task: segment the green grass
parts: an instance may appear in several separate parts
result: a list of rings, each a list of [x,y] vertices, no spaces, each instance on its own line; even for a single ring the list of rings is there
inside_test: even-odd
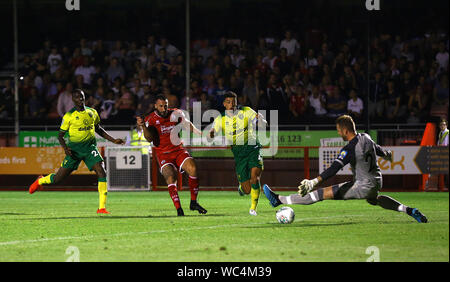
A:
[[[65,261],[71,256],[65,252],[70,245],[78,248],[80,261],[228,261],[232,262],[239,261],[341,261],[364,262],[370,257],[365,251],[370,245],[379,248],[380,261],[449,261],[449,202],[448,193],[383,193],[393,197],[406,205],[419,208],[429,219],[429,224],[420,224],[405,214],[387,210],[367,204],[364,200],[342,201],[326,201],[308,206],[292,206],[296,213],[296,221],[289,225],[277,224],[274,212],[262,192],[258,209],[259,214],[256,218],[248,215],[250,196],[239,197],[237,192],[214,192],[200,191],[199,201],[209,212],[205,216],[189,210],[189,191],[184,191],[179,194],[187,216],[178,218],[168,192],[109,192],[107,206],[112,214],[100,216],[96,214],[98,196],[97,192],[40,192],[30,195],[26,192],[0,192],[0,261]]]

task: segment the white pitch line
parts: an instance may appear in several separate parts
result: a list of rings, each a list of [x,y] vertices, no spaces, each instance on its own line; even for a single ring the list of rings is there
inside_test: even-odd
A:
[[[96,235],[76,236],[58,237],[50,238],[45,238],[29,240],[18,240],[12,241],[0,242],[0,246],[15,245],[19,244],[32,243],[36,243],[52,241],[65,240],[70,240],[85,239],[99,237],[123,236],[134,235],[143,235],[157,233],[162,233],[182,231],[189,231],[206,229],[210,229],[234,227],[243,227],[253,225],[262,225],[269,224],[269,222],[265,222],[263,223],[250,223],[240,224],[220,225],[199,227],[187,228],[182,228],[166,230],[157,230],[137,232],[133,232],[110,234],[100,234]],[[320,217],[314,218],[306,218],[298,219],[295,221],[315,220],[335,218],[352,217],[365,216],[363,215],[343,215],[341,216]]]

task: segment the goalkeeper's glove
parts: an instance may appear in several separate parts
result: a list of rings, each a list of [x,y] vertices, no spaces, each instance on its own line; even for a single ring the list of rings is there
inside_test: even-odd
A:
[[[385,157],[384,155],[383,159],[388,161],[391,162],[392,162],[393,158],[392,160],[392,151],[388,150],[385,152]]]
[[[311,180],[306,179],[302,180],[300,186],[298,186],[299,191],[298,193],[302,196],[304,196],[310,192],[311,192],[314,187],[318,184],[319,180],[316,178],[315,178]]]

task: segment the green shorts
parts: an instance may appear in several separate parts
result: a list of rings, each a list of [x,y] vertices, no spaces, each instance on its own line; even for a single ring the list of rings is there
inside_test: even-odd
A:
[[[263,159],[260,153],[260,145],[239,145],[237,146],[233,146],[231,150],[232,150],[234,156],[235,164],[235,168],[238,180],[241,183],[250,180],[251,176],[251,169],[255,167],[263,169]]]
[[[94,165],[99,162],[104,161],[95,143],[89,144],[75,144],[71,143],[73,144],[69,144],[69,148],[71,149],[73,157],[66,155],[60,167],[62,167],[74,170],[78,169],[78,167],[81,161],[85,161],[84,162],[89,170],[92,171]]]

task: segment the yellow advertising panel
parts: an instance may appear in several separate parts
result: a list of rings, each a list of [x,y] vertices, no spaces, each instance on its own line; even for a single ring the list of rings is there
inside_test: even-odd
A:
[[[62,147],[40,147],[42,148],[34,147],[27,148],[13,147],[0,147],[0,174],[8,175],[33,174],[43,174],[43,175],[56,172],[60,167],[62,162],[65,157],[65,153]],[[94,172],[89,171],[83,161],[80,165],[72,174],[93,174]]]

